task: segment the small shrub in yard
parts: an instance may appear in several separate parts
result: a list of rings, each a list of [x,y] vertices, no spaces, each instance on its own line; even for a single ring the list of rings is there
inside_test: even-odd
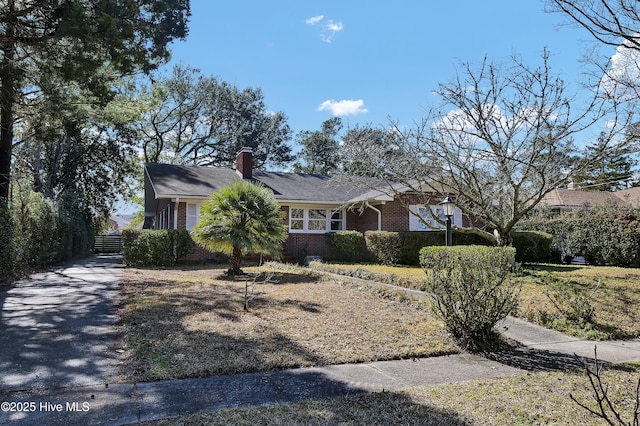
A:
[[[383,264],[397,264],[400,260],[402,245],[400,234],[398,232],[380,231],[367,231],[365,234],[365,239],[368,252],[374,260]]]
[[[331,244],[336,250],[341,260],[350,261],[360,261],[364,259],[364,236],[361,232],[350,230],[346,231],[340,231],[329,233],[329,239]]]
[[[493,329],[497,322],[505,318],[517,308],[520,287],[511,277],[515,263],[515,249],[511,247],[455,246],[453,247],[426,247],[421,250],[421,264],[427,274],[426,289],[432,300],[432,308],[435,314],[442,318],[448,331],[466,348],[473,351],[485,349],[495,342],[497,337]]]

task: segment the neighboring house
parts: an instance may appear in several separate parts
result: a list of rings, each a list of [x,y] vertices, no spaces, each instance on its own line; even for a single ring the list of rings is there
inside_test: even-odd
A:
[[[640,187],[634,187],[623,190],[617,191],[614,193],[618,198],[622,200],[633,208],[636,209],[640,208]]]
[[[440,203],[442,196],[434,193],[428,206],[420,204],[417,197],[408,193],[402,195],[403,200],[395,199],[379,191],[357,187],[332,180],[329,176],[297,173],[269,172],[253,170],[253,152],[246,147],[237,155],[236,170],[217,168],[148,163],[145,167],[145,228],[160,229],[191,229],[198,221],[201,205],[211,194],[237,179],[246,179],[261,183],[274,192],[275,198],[285,212],[289,235],[283,250],[298,258],[308,255],[326,256],[332,253],[326,233],[342,230],[357,230],[363,232],[370,230],[400,231],[405,230],[430,231],[414,214],[429,218],[428,207],[437,214],[442,215]],[[462,227],[467,223],[458,209],[453,219],[454,226]],[[190,259],[207,257],[207,252],[198,249]],[[403,206],[408,205],[413,215]]]
[[[107,231],[108,235],[120,235],[123,229],[127,227],[133,218],[133,215],[112,215],[109,219],[109,227]]]
[[[634,188],[627,190],[613,192],[601,191],[585,191],[574,185],[570,184],[568,189],[556,189],[545,195],[539,205],[550,207],[553,213],[561,215],[569,213],[573,210],[585,207],[590,207],[608,204],[619,206],[638,207],[640,196],[639,188]],[[630,201],[635,199],[635,204]]]

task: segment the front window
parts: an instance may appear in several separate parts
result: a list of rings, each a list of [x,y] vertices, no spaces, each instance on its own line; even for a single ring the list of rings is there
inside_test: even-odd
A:
[[[290,216],[290,230],[304,230],[304,209],[296,208],[292,208]]]
[[[290,208],[289,223],[290,232],[298,232],[321,233],[332,231],[336,231],[345,229],[345,215],[343,210],[337,210],[317,208]]]
[[[317,209],[308,209],[308,231],[325,231],[327,228],[327,210]]]
[[[189,230],[193,228],[197,223],[199,217],[198,212],[198,206],[197,204],[187,203],[186,216],[186,229]]]
[[[445,222],[446,218],[443,207],[440,205],[433,205],[429,206],[421,205],[411,205],[410,208],[409,219],[410,231],[432,231],[444,228],[444,226],[438,222],[435,218],[439,219],[441,222]],[[460,226],[459,220],[457,219],[457,215],[455,215],[454,224]]]
[[[336,231],[345,229],[344,220],[344,211],[342,210],[333,210],[331,213],[331,221],[330,230],[332,231]]]

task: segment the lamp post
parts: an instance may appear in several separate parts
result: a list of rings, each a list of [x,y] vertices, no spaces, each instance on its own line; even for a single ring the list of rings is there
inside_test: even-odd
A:
[[[453,199],[448,195],[441,203],[444,213],[446,217],[446,229],[445,240],[446,246],[452,246],[452,218],[454,214],[454,210],[455,206]]]

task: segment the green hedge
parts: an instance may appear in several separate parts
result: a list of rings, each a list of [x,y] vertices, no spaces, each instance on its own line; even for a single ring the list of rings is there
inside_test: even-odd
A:
[[[584,256],[587,262],[593,265],[607,265],[629,267],[640,266],[640,212],[629,208],[608,205],[580,209],[563,216],[553,218],[537,217],[522,222],[521,226],[541,231],[545,231],[553,236],[552,249],[554,260],[559,261],[568,261],[577,256]]]
[[[129,230],[125,229],[122,234],[123,242],[123,254],[125,266],[169,266],[174,265],[190,252],[194,248],[194,243],[188,231],[184,230]]]
[[[394,264],[419,265],[420,250],[424,247],[445,246],[445,231],[428,231],[424,232],[406,231],[395,232],[383,231],[366,231],[365,236],[366,248],[373,261],[385,264]],[[551,254],[552,235],[543,232],[523,231],[513,232],[513,244],[516,249],[516,261],[529,263],[549,262]],[[454,246],[466,246],[470,245],[493,246],[494,242],[491,237],[480,231],[472,229],[454,229],[452,237]]]
[[[329,239],[332,246],[336,250],[338,260],[353,261],[362,261],[365,257],[365,245],[364,236],[361,232],[349,230],[347,231],[340,231],[329,233]]]
[[[20,271],[38,269],[77,258],[88,256],[93,249],[94,227],[92,214],[82,207],[83,203],[73,194],[61,194],[58,199],[54,200],[30,189],[17,187],[13,197],[8,204],[2,203],[0,214],[0,232],[4,247],[0,249],[0,274],[4,276]]]
[[[379,231],[367,231],[365,234],[365,238],[366,248],[371,258],[377,262],[384,264],[397,264],[400,260],[402,249],[402,244],[399,232]]]
[[[366,231],[365,235],[366,247],[372,259],[383,264],[396,264],[419,265],[419,254],[421,248],[429,246],[444,246],[445,242],[445,231],[427,231],[423,232],[413,231],[402,231],[398,232],[380,231]],[[487,236],[476,230],[460,229],[454,229],[452,237],[454,245],[493,245],[493,241]]]
[[[14,247],[14,224],[8,207],[6,201],[0,200],[0,241],[3,241],[0,245],[0,282],[4,278],[10,276],[14,270],[14,256],[15,252]]]
[[[542,263],[549,262],[551,258],[553,236],[548,233],[540,231],[516,231],[511,234],[513,239],[513,246],[516,250],[516,261],[522,263]]]

